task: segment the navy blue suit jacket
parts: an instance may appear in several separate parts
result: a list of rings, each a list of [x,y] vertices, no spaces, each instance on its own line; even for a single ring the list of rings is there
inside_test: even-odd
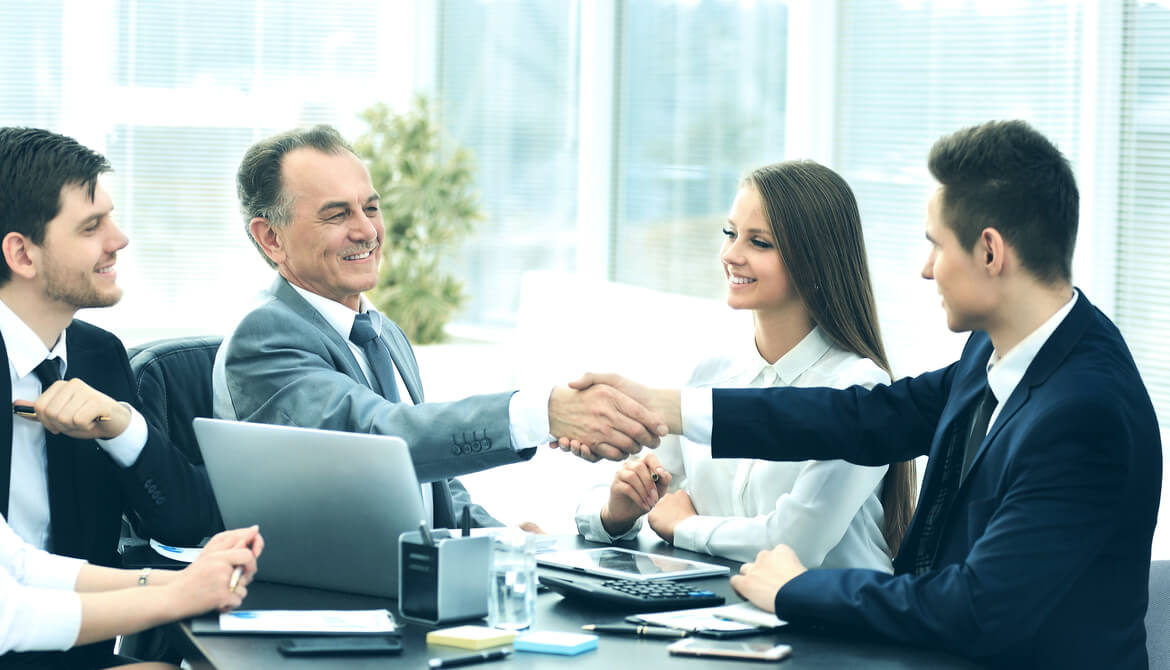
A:
[[[95,441],[58,437],[47,451],[52,552],[84,559],[92,563],[109,566],[118,565],[117,550],[123,512],[138,515],[144,528],[160,541],[183,545],[196,544],[213,529],[215,509],[205,470],[192,464],[166,435],[148,423],[148,440],[137,461],[129,468],[120,468]],[[66,338],[68,366],[65,378],[80,378],[90,386],[115,399],[139,405],[124,346],[113,334],[75,319],[68,328]],[[9,412],[0,412],[0,438],[11,441],[13,415]],[[0,400],[11,406],[11,383],[7,375],[1,383]],[[0,338],[0,351],[7,355]]]
[[[982,443],[950,509],[933,570],[913,576],[913,563],[923,521],[916,515],[895,561],[895,575],[865,570],[811,570],[790,581],[775,596],[776,612],[784,619],[841,631],[946,649],[999,666],[1147,668],[1144,624],[1152,537],[1159,502],[1162,470],[1159,430],[1150,399],[1126,345],[1116,327],[1083,295],[1039,352]],[[713,394],[713,452],[716,457],[792,460],[841,458],[862,465],[886,464],[929,454],[921,500],[930,500],[941,476],[941,453],[956,432],[968,430],[968,409],[982,388],[993,347],[985,332],[971,335],[959,361],[946,368],[872,389],[768,389],[716,390]]]

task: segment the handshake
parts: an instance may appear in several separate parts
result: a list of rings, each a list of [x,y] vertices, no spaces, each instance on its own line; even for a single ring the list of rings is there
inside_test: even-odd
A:
[[[589,373],[565,387],[556,387],[549,396],[549,411],[550,433],[559,440],[548,446],[570,452],[592,463],[602,459],[618,461],[638,452],[644,447],[657,448],[661,437],[671,433],[681,433],[681,416],[678,391],[651,389],[614,374],[599,374]]]

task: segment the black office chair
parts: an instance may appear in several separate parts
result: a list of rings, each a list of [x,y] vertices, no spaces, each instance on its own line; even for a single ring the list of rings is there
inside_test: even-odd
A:
[[[1147,634],[1147,646],[1149,661],[1149,670],[1170,670],[1170,560],[1151,561],[1150,572],[1149,603],[1145,622]]]
[[[130,364],[142,404],[142,412],[149,422],[164,430],[193,463],[203,464],[192,426],[192,420],[197,417],[211,417],[213,408],[212,371],[215,357],[222,340],[220,336],[200,336],[171,338],[149,342],[129,350]]]
[[[156,427],[165,431],[176,445],[193,463],[201,465],[203,460],[192,426],[195,417],[211,417],[213,413],[212,368],[222,338],[217,336],[171,338],[153,341],[128,350],[130,364],[144,417]],[[154,629],[136,635],[123,637],[119,649],[120,653],[145,660],[162,660],[177,664],[182,656],[169,645],[160,630]],[[129,520],[124,520],[122,547],[143,546],[145,542]],[[131,551],[127,551],[125,560],[132,564]]]

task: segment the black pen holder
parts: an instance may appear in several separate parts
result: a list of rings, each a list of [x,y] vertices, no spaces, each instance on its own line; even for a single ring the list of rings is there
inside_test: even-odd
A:
[[[488,612],[489,580],[491,564],[492,538],[488,536],[469,537],[451,536],[444,530],[433,531],[433,542],[429,542],[417,531],[404,532],[399,538],[399,613],[406,619],[432,624],[483,618]]]

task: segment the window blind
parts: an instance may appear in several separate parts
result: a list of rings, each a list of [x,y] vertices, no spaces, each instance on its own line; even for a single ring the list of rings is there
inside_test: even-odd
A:
[[[1116,295],[1116,319],[1129,345],[1151,395],[1164,433],[1170,424],[1170,346],[1166,345],[1170,326],[1170,2],[1128,2],[1124,16],[1121,143],[1119,162],[1118,253]]]
[[[471,298],[468,306],[459,316],[460,322],[491,326],[514,325],[523,272],[550,268],[570,272],[575,270],[578,148],[579,3],[538,0],[460,0],[441,2],[438,20],[437,100],[444,129],[456,143],[473,153],[481,207],[486,217],[446,264],[463,282]]]
[[[727,213],[743,176],[753,168],[784,159],[787,59],[787,6],[782,2],[770,1],[750,3],[706,2],[679,3],[658,1],[619,3],[618,107],[615,161],[616,215],[612,241],[612,277],[617,281],[692,296],[722,298],[726,293],[718,257]]]
[[[1025,119],[1054,141],[1076,167],[1079,150],[1081,12],[1079,3],[1032,0],[1017,2],[905,2],[898,0],[843,1],[840,5],[839,77],[834,167],[849,181],[859,200],[884,339],[896,376],[914,374],[955,360],[966,337],[948,334],[934,284],[919,278],[928,250],[924,241],[925,206],[934,185],[925,164],[933,141],[960,128],[993,119]]]

